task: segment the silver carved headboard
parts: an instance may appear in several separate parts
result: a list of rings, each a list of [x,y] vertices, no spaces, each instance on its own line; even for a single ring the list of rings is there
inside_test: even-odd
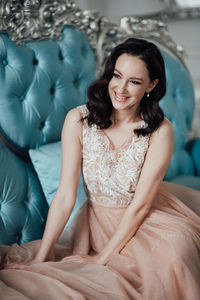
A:
[[[74,26],[80,29],[87,37],[96,55],[98,70],[100,70],[106,58],[109,54],[112,48],[120,42],[130,36],[141,37],[152,40],[169,51],[183,62],[183,48],[175,43],[170,36],[168,32],[167,26],[163,21],[155,19],[147,18],[125,17],[121,19],[120,25],[109,22],[106,18],[95,11],[83,11],[71,0],[59,0],[55,1],[51,0],[2,0],[0,4],[0,30],[6,30],[14,41],[19,44],[25,41],[47,39],[45,38],[59,39],[62,28],[66,25]]]

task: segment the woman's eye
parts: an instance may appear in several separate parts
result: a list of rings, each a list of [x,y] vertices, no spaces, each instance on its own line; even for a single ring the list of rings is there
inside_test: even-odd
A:
[[[113,73],[113,77],[118,78],[120,78],[120,75],[116,73]]]
[[[133,84],[140,85],[142,83],[134,80],[129,81]]]

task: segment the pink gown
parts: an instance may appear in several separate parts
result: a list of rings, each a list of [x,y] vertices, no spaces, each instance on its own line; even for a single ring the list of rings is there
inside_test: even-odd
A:
[[[61,259],[70,253],[82,254],[97,253],[101,251],[114,233],[127,207],[134,199],[134,193],[149,144],[149,136],[141,137],[133,136],[117,149],[114,149],[106,134],[95,126],[89,127],[85,121],[83,127],[83,161],[82,168],[86,190],[88,197],[84,204],[79,211],[71,226],[64,232],[49,257],[50,261],[29,266],[22,270],[0,270],[0,299],[9,299],[64,300],[68,299],[109,300],[196,300],[200,299],[200,192],[178,185],[170,183],[162,183],[148,215],[133,237],[118,254],[114,254],[106,265],[89,264],[74,262],[68,262]],[[0,247],[5,262],[18,261],[28,261],[37,250],[40,241],[35,241],[22,245],[4,246]],[[81,105],[80,109],[83,115],[88,112],[86,107]]]

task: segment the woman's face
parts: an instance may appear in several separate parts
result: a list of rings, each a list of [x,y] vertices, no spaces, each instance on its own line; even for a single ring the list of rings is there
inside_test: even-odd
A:
[[[134,110],[138,108],[141,100],[145,93],[150,91],[154,88],[158,81],[157,79],[151,83],[147,68],[145,63],[141,59],[136,56],[134,56],[127,54],[122,54],[117,60],[115,66],[113,76],[109,83],[108,88],[109,93],[114,109],[118,110],[122,110],[126,109],[127,110],[134,109]]]

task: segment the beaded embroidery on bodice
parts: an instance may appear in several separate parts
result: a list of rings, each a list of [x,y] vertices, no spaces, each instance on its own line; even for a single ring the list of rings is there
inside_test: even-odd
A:
[[[134,135],[130,138],[120,147],[116,149],[112,149],[110,141],[104,132],[95,125],[89,127],[85,119],[83,123],[82,142],[83,146],[82,153],[83,157],[82,166],[83,177],[87,195],[90,201],[111,206],[126,206],[132,202],[137,183],[140,175],[149,143],[149,135],[139,137]],[[88,111],[86,105],[78,106],[83,117],[87,115]],[[144,121],[141,126],[145,126]]]

